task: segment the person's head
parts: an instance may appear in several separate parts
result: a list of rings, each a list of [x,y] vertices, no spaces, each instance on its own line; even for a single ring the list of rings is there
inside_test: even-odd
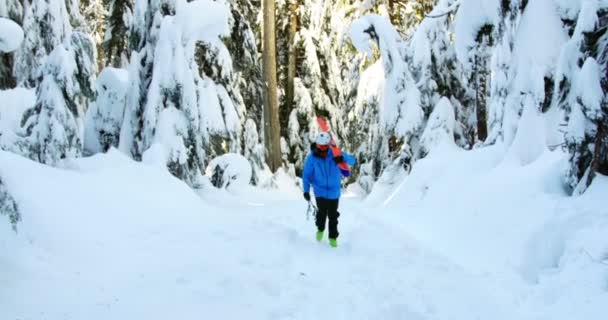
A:
[[[331,139],[330,135],[326,132],[322,132],[317,135],[317,137],[315,141],[315,154],[319,155],[324,157],[326,155],[329,148],[330,141]]]
[[[318,148],[326,150],[329,148],[330,141],[331,139],[329,133],[325,132],[320,132],[317,136],[315,142]]]

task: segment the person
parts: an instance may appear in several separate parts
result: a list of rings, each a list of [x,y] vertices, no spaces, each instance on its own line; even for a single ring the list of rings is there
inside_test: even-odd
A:
[[[328,234],[329,242],[332,247],[337,247],[337,239],[339,235],[338,228],[338,222],[339,214],[338,209],[341,192],[341,177],[350,174],[341,170],[339,165],[345,161],[344,156],[339,152],[335,152],[341,154],[334,156],[334,151],[330,148],[331,138],[328,132],[320,132],[311,147],[311,151],[306,158],[302,175],[303,185],[303,195],[306,201],[310,201],[310,188],[312,184],[318,210],[315,221],[317,228],[316,238],[318,242],[323,239],[325,228],[328,220]]]

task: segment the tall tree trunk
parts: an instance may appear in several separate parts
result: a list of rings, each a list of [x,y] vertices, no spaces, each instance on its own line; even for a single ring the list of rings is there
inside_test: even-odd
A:
[[[487,87],[488,89],[487,82],[488,77],[487,70],[487,62],[484,57],[476,56],[475,61],[476,66],[475,70],[476,88],[476,99],[477,133],[478,141],[482,142],[486,140],[488,131],[487,128]]]
[[[13,64],[14,58],[13,53],[0,53],[0,90],[10,89],[16,87],[16,81],[13,75]]]
[[[296,76],[297,52],[295,40],[296,34],[298,30],[298,19],[297,10],[299,6],[299,0],[292,0],[290,7],[289,37],[288,60],[287,80],[286,97],[286,106],[288,110],[287,115],[293,109],[294,97],[295,96],[294,89],[294,79]]]
[[[475,51],[473,74],[473,76],[476,92],[475,102],[477,121],[477,137],[479,142],[484,142],[488,136],[487,113],[487,98],[489,95],[489,85],[490,73],[489,69],[490,53],[491,47],[493,44],[492,34],[493,30],[493,25],[486,25],[479,30],[477,37],[477,47]]]
[[[279,111],[277,88],[277,70],[276,64],[277,60],[276,47],[275,12],[275,0],[263,0],[263,69],[265,84],[264,126],[264,137],[267,153],[267,161],[272,171],[276,171],[281,165],[280,134]]]
[[[597,173],[608,175],[608,116],[604,115],[603,119],[598,123],[597,135],[596,135],[594,152],[593,159],[591,165],[591,170],[588,178],[587,185],[588,186],[591,184]]]

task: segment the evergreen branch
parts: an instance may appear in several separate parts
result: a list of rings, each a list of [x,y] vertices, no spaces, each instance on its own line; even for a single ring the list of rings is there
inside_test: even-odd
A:
[[[458,9],[460,5],[460,1],[457,1],[449,7],[448,8],[445,12],[439,14],[433,15],[427,15],[424,17],[429,18],[439,18],[450,14],[454,12]]]

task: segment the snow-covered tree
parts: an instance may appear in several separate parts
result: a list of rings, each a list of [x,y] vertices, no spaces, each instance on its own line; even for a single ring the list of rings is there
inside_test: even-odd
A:
[[[265,161],[265,152],[263,144],[261,144],[256,124],[253,119],[248,119],[245,124],[244,137],[245,148],[243,156],[250,162],[252,169],[251,183],[258,185],[264,185],[269,183],[271,178],[271,172]]]
[[[289,106],[287,96],[282,101],[282,123],[286,149],[284,152],[297,169],[301,169],[303,159],[309,150],[310,142],[318,130],[316,115],[328,118],[334,136],[347,150],[346,112],[354,107],[356,94],[363,57],[348,43],[348,29],[351,22],[361,15],[372,7],[359,2],[336,2],[313,0],[298,1],[297,31],[291,44],[285,44],[292,48],[295,69],[289,77],[293,76],[293,84],[284,80],[285,91],[293,90],[293,103]],[[287,64],[290,60],[284,57],[282,63]],[[284,49],[284,55],[289,51]]]
[[[581,6],[572,36],[562,51],[559,69],[559,86],[557,90],[558,102],[566,113],[568,123],[565,140],[567,149],[570,155],[570,165],[566,177],[566,183],[575,194],[581,194],[590,185],[597,173],[608,174],[608,125],[608,111],[606,95],[608,91],[607,80],[608,33],[606,33],[608,10],[608,4],[600,5],[594,2],[584,2]]]
[[[10,88],[15,85],[15,80],[12,74],[13,56],[12,51],[16,50],[23,40],[23,31],[18,24],[22,18],[22,5],[20,1],[14,0],[7,0],[0,3],[0,90]],[[16,231],[17,225],[21,218],[19,208],[14,198],[12,197],[0,175],[0,214],[7,216],[14,230]],[[7,142],[4,136],[4,128],[0,127],[0,149],[5,149],[10,150],[14,148],[14,141]]]
[[[17,230],[17,224],[21,219],[19,208],[15,200],[8,191],[6,186],[0,176],[0,214],[7,216],[12,226],[15,231]]]
[[[41,82],[37,89],[37,100],[34,107],[26,111],[23,120],[23,124],[28,143],[28,156],[36,161],[53,165],[58,163],[61,159],[80,156],[82,152],[82,137],[84,112],[94,95],[93,88],[95,74],[94,51],[94,45],[89,36],[78,32],[73,32],[64,42],[56,47],[45,60],[45,63],[41,70]]]
[[[237,74],[233,71],[233,63],[227,46],[218,38],[200,42],[196,49],[196,61],[199,68],[199,73],[211,89],[208,93],[217,95],[208,101],[214,105],[205,116],[209,119],[206,120],[209,139],[207,152],[211,157],[230,152],[236,153],[241,152],[242,134],[243,123],[246,115],[246,107],[240,91],[239,82],[245,80],[237,78]]]
[[[420,100],[420,92],[416,85],[406,62],[407,46],[386,17],[375,15],[367,15],[353,23],[351,31],[351,38],[355,46],[370,57],[373,55],[373,44],[380,49],[382,65],[384,73],[384,90],[381,100],[377,123],[379,123],[381,139],[375,155],[373,157],[383,159],[386,166],[391,165],[397,168],[405,168],[409,167],[418,148],[418,141],[424,118],[424,114]]]
[[[472,141],[470,121],[471,113],[466,106],[472,105],[472,96],[463,77],[463,68],[457,58],[451,39],[453,35],[453,27],[452,23],[458,3],[452,0],[442,0],[419,25],[409,41],[408,50],[408,62],[417,86],[421,93],[421,104],[426,117],[430,116],[431,112],[442,96],[448,97],[454,104],[457,121],[455,128],[455,139],[460,146],[467,148],[472,145]]]
[[[512,80],[514,76],[514,69],[512,64],[513,58],[513,50],[517,28],[521,15],[522,7],[519,0],[507,2],[501,2],[501,13],[499,22],[497,27],[497,38],[496,43],[491,60],[492,80],[490,86],[490,94],[488,108],[488,137],[485,144],[491,144],[504,140],[503,129],[503,120],[508,100]]]
[[[51,52],[68,38],[73,29],[70,23],[70,15],[65,1],[47,0],[33,1],[27,8],[23,22],[23,29],[25,33],[24,43],[16,53],[15,58],[15,75],[18,84],[30,88],[37,86],[40,82],[40,69]]]
[[[227,153],[211,160],[206,170],[206,174],[211,177],[211,182],[215,187],[223,189],[236,188],[247,186],[252,179],[252,168],[250,163],[243,155],[231,153]]]
[[[491,50],[497,36],[497,28],[500,18],[500,2],[496,0],[466,0],[461,2],[455,17],[455,41],[458,58],[462,64],[464,74],[467,80],[467,87],[471,90],[473,99],[467,109],[470,119],[466,125],[470,124],[474,133],[474,137],[470,143],[485,141],[488,135],[487,116],[487,98],[490,91],[490,66]]]
[[[443,97],[438,102],[430,116],[424,131],[421,137],[420,146],[421,144],[421,155],[424,156],[430,152],[435,148],[445,145],[454,145],[454,139],[455,117],[453,106],[447,98]]]
[[[109,0],[108,13],[106,17],[106,27],[105,36],[103,40],[103,55],[104,65],[110,65],[117,68],[126,67],[130,54],[129,48],[130,30],[130,26],[133,14],[133,0]]]
[[[195,58],[195,54],[198,42],[213,43],[219,42],[218,36],[228,34],[228,8],[220,3],[204,0],[188,3],[184,0],[172,1],[159,0],[150,2],[139,0],[135,3],[135,9],[131,35],[131,46],[134,50],[129,68],[129,85],[126,111],[120,138],[120,148],[139,160],[155,143],[162,148],[164,160],[170,172],[192,186],[197,186],[206,160],[205,150],[208,149],[210,127],[234,130],[240,124],[234,107],[222,109],[221,103],[230,104],[231,100],[225,90],[217,85],[208,77],[199,75],[200,66]],[[219,51],[221,62],[229,61],[229,55],[224,51]]]
[[[13,50],[7,51],[9,50],[0,51],[0,90],[14,87],[16,84],[16,80],[13,74],[14,55]],[[5,0],[0,3],[0,18],[5,18],[19,25],[22,23],[23,17],[23,8],[20,0]],[[0,38],[6,38],[14,36],[13,32],[8,30],[5,25],[1,28],[3,33],[6,32],[7,34],[0,35]],[[1,43],[7,40],[0,40]],[[23,33],[21,30],[21,36]]]
[[[221,114],[216,121],[211,121],[207,129],[209,133],[209,141],[206,145],[207,157],[213,157],[228,152],[245,154],[251,163],[254,171],[252,183],[256,184],[261,182],[257,179],[266,176],[265,168],[257,163],[261,159],[265,162],[265,152],[263,147],[256,153],[248,152],[247,147],[254,141],[248,140],[252,137],[247,132],[247,123],[251,119],[256,128],[263,128],[262,117],[264,101],[264,81],[262,76],[261,61],[256,40],[256,31],[259,38],[259,30],[255,30],[252,26],[256,25],[261,8],[258,2],[246,0],[232,0],[226,2],[230,7],[229,26],[230,34],[219,41],[218,39],[205,40],[198,43],[195,57],[202,77],[213,82],[217,89],[218,98]],[[263,143],[263,135],[257,135],[258,143]]]
[[[118,147],[121,128],[124,116],[128,84],[128,75],[126,70],[107,67],[99,74],[96,83],[96,89],[97,97],[95,103],[86,111],[84,148],[85,154],[90,154],[107,151],[111,147]]]
[[[100,71],[104,65],[104,60],[102,46],[104,39],[106,24],[106,17],[108,13],[106,8],[107,0],[80,0],[80,11],[86,23],[87,33],[91,35],[96,46],[96,54],[97,66]]]

